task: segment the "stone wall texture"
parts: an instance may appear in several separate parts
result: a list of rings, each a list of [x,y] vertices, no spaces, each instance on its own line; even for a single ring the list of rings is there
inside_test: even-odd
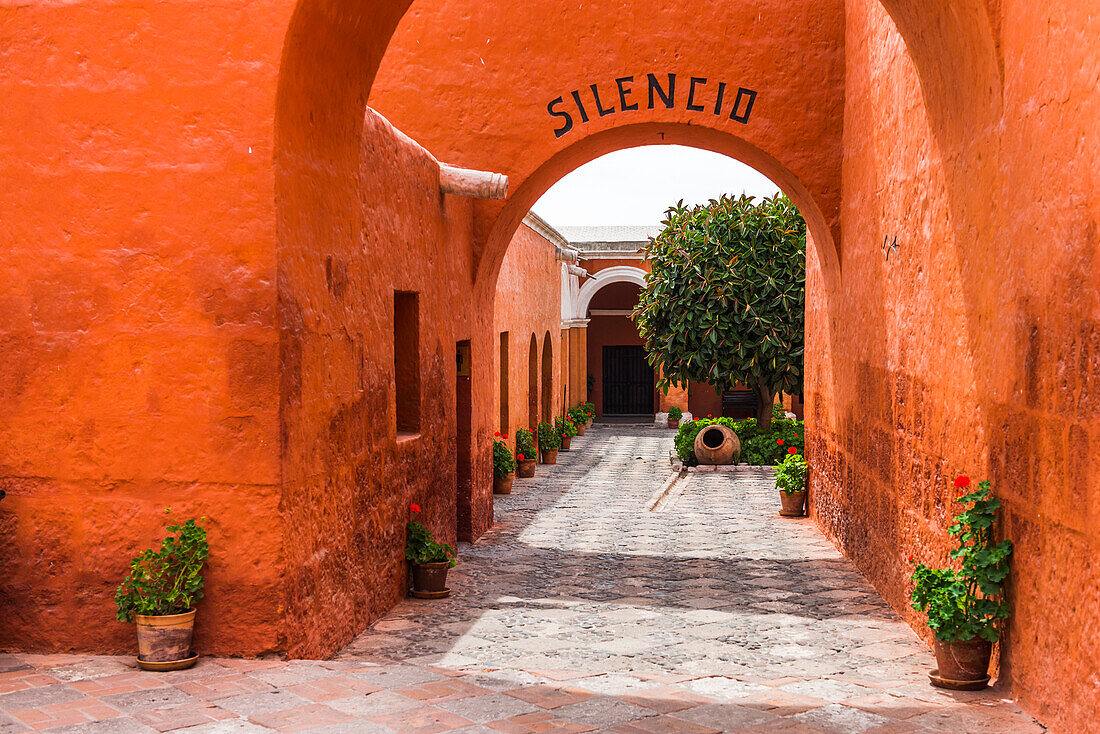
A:
[[[918,28],[904,11],[869,0],[847,2],[845,124],[840,288],[831,289],[813,261],[808,298],[808,404],[813,516],[886,598],[927,638],[922,616],[907,608],[908,553],[932,565],[949,563],[949,519],[960,511],[952,481],[959,474],[989,479],[1005,506],[999,532],[1016,543],[1009,594],[1014,607],[998,660],[1004,689],[1013,691],[1044,722],[1067,731],[1081,731],[1100,718],[1100,649],[1093,631],[1100,623],[1100,476],[1089,460],[1100,442],[1100,262],[1096,240],[1100,209],[1094,176],[1100,145],[1088,131],[1098,118],[1097,47],[1082,41],[1100,31],[1100,15],[1079,3],[1005,3],[982,23],[983,7],[958,8],[962,25]],[[899,247],[887,261],[879,244],[896,236]]]
[[[131,650],[132,631],[111,620],[111,593],[131,554],[160,538],[166,505],[178,516],[206,514],[214,548],[196,641],[203,653],[323,656],[336,649],[402,594],[400,538],[410,500],[442,538],[475,538],[491,524],[491,437],[499,427],[494,302],[508,249],[530,204],[568,171],[606,152],[643,144],[682,143],[735,156],[774,179],[799,204],[810,226],[807,404],[814,518],[898,610],[906,610],[908,554],[944,561],[955,473],[991,478],[1006,507],[1002,531],[1018,544],[1011,589],[1014,611],[999,660],[1002,685],[1050,725],[1076,732],[1097,719],[1099,597],[1100,479],[1089,461],[1100,445],[1100,273],[1096,184],[1100,13],[1090,1],[764,0],[753,4],[598,0],[563,7],[557,2],[278,0],[211,4],[88,1],[0,8],[0,234],[5,256],[0,262],[0,484],[9,494],[0,509],[0,646],[30,650]],[[420,292],[420,437],[396,436],[393,394],[393,290]],[[512,185],[506,201],[472,201],[439,195],[436,161],[506,173]],[[458,446],[454,349],[461,339],[472,342],[470,437]],[[759,93],[745,123],[710,111],[720,82]],[[577,91],[590,117],[559,138],[546,105]],[[675,104],[647,106],[644,79],[676,73]],[[541,369],[552,308],[534,315]],[[626,110],[615,83],[628,76],[640,109]],[[469,482],[457,483],[460,449],[471,456]],[[703,110],[687,108],[692,76],[702,96]],[[515,341],[511,359],[524,366],[528,345]],[[899,247],[886,261],[879,244],[896,235]]]

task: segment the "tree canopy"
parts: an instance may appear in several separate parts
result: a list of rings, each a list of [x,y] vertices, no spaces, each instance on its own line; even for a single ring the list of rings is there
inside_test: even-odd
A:
[[[651,267],[634,316],[652,365],[660,370],[660,388],[693,380],[704,382],[724,391],[742,383],[756,393],[758,404],[757,419],[762,428],[769,428],[775,393],[801,394],[803,374],[806,224],[789,198],[779,195],[755,203],[753,197],[723,197],[704,205],[685,207],[682,201],[667,211],[662,230],[644,249]]]

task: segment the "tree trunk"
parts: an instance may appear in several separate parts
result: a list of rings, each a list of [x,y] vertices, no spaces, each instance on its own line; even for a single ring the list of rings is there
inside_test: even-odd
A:
[[[774,400],[774,395],[771,391],[762,381],[758,381],[754,390],[757,396],[757,424],[759,429],[764,432],[771,432],[772,410],[772,404]]]

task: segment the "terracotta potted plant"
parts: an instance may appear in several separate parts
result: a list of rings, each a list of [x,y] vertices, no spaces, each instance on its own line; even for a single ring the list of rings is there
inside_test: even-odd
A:
[[[801,517],[805,514],[806,492],[806,483],[808,466],[804,458],[795,448],[791,447],[787,456],[778,466],[775,479],[775,486],[779,490],[781,503],[780,515],[787,517]]]
[[[564,451],[570,450],[571,440],[573,436],[577,435],[577,429],[571,419],[567,417],[563,418],[559,417],[554,420],[555,429],[559,435],[561,444],[560,449]]]
[[[667,416],[667,424],[669,428],[677,429],[679,427],[679,423],[683,415],[683,411],[678,407],[674,406],[669,409]]]
[[[507,436],[498,432],[495,436],[493,447],[494,494],[510,494],[515,477],[517,463],[506,443]]]
[[[516,430],[516,448],[515,457],[517,464],[516,474],[520,478],[534,478],[537,459],[537,453],[532,432],[527,429],[522,428]]]
[[[576,435],[583,435],[587,427],[587,420],[586,415],[580,406],[577,406],[569,409],[566,416],[571,419],[577,432]]]
[[[590,402],[584,402],[581,406],[583,412],[584,412],[586,424],[590,426],[596,413],[594,403]]]
[[[412,576],[412,584],[411,595],[418,598],[434,599],[449,596],[450,590],[446,585],[448,569],[456,565],[455,550],[451,545],[436,542],[432,540],[430,531],[419,522],[411,521],[407,523],[407,534],[405,557],[411,566]],[[421,511],[419,505],[411,504],[410,511],[417,514]]]
[[[167,526],[170,535],[165,537],[159,550],[148,549],[131,560],[129,572],[116,591],[117,620],[135,623],[138,646],[138,665],[145,670],[177,670],[193,666],[197,659],[191,648],[196,604],[203,596],[204,581],[201,572],[209,552],[206,530],[198,524],[206,518]]]
[[[557,454],[561,444],[561,439],[559,435],[551,424],[546,422],[540,422],[537,427],[538,435],[538,445],[541,457],[542,464],[556,464]]]
[[[930,675],[931,684],[939,687],[972,690],[983,688],[989,681],[988,669],[993,645],[999,638],[999,622],[1011,614],[1003,592],[1004,582],[1008,575],[1012,544],[1009,539],[994,543],[994,527],[999,500],[991,496],[990,483],[983,480],[976,490],[960,497],[957,501],[971,506],[955,517],[948,534],[958,538],[959,546],[949,554],[960,563],[958,568],[934,569],[908,558],[914,566],[912,599],[913,607],[927,614],[928,624],[934,634],[933,646],[938,666]],[[964,490],[971,485],[969,477],[961,476],[955,480],[955,488]]]

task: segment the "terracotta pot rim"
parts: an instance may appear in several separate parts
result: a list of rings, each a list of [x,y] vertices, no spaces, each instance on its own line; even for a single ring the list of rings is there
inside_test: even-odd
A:
[[[780,489],[780,493],[788,496],[792,496],[800,494],[804,494],[808,491],[806,489],[791,491]]]
[[[146,615],[134,614],[135,623],[142,624],[149,626],[164,626],[187,620],[186,619],[195,617],[197,609],[192,609],[188,612],[166,615]]]
[[[506,479],[509,477],[515,477],[515,471],[512,471],[504,475],[494,473],[494,479]]]
[[[439,562],[423,563],[412,563],[412,565],[416,567],[427,568],[437,568],[445,566],[449,568],[450,561],[441,561]]]

